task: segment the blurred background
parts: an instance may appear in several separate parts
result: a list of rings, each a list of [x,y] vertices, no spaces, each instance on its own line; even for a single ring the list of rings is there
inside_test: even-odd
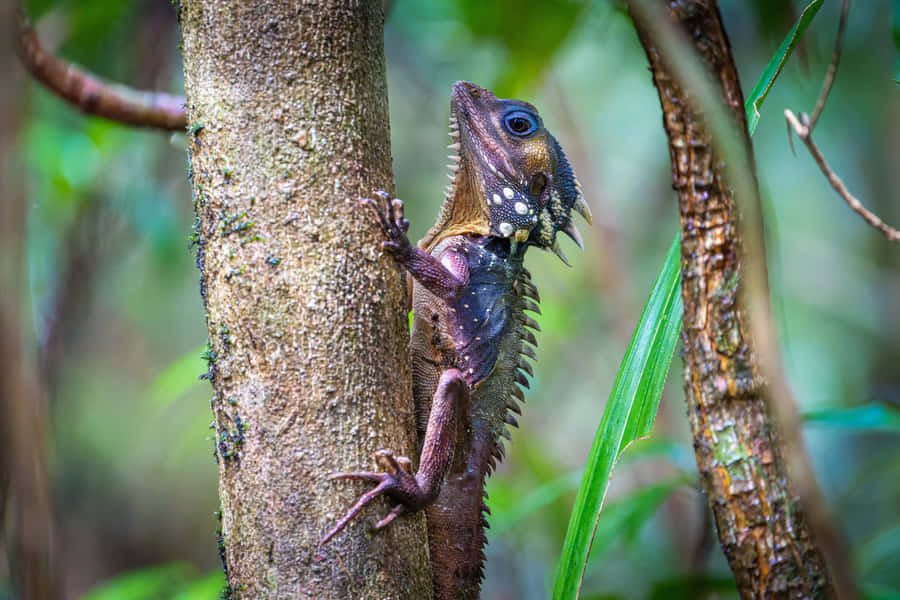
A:
[[[183,135],[142,131],[83,116],[31,81],[4,57],[7,137],[24,201],[23,280],[5,295],[15,300],[27,370],[46,422],[46,451],[57,572],[65,599],[213,598],[223,587],[215,540],[217,499],[208,382],[201,380],[206,331],[189,237],[193,220]],[[538,363],[527,405],[502,467],[488,484],[492,511],[485,599],[545,599],[559,554],[579,476],[625,346],[678,225],[658,100],[631,22],[617,3],[567,0],[396,0],[390,3],[386,34],[394,166],[398,196],[406,201],[416,240],[435,221],[445,183],[449,85],[461,78],[534,103],[574,164],[594,213],[594,227],[582,226],[587,251],[565,248],[575,267],[567,270],[553,255],[532,253],[528,262],[543,299]],[[821,486],[851,550],[857,576],[869,598],[900,598],[900,252],[864,223],[831,190],[802,145],[792,154],[782,113],[785,108],[811,113],[835,39],[840,1],[827,1],[766,101],[753,142],[769,219],[770,274],[787,371],[806,420],[805,431]],[[583,587],[584,599],[737,597],[697,482],[676,355],[653,437],[632,447],[616,469]],[[836,85],[814,136],[829,161],[854,193],[890,224],[900,224],[900,3],[889,0],[854,2]],[[182,92],[179,40],[174,10],[166,0],[34,0],[25,4],[48,48],[104,77],[140,88]],[[721,6],[746,94],[806,2],[722,0]],[[0,550],[0,599],[14,598],[5,545]]]

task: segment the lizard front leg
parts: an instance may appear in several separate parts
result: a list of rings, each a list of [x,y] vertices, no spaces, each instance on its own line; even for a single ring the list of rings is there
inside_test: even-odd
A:
[[[440,260],[410,243],[407,234],[409,222],[404,216],[403,202],[397,198],[392,200],[386,192],[378,191],[374,193],[381,202],[366,198],[360,202],[372,209],[379,224],[388,239],[381,244],[419,283],[433,294],[444,301],[450,303],[459,298],[469,281],[468,265],[464,257],[453,251],[445,251]]]
[[[372,490],[362,495],[356,503],[334,527],[323,538],[319,544],[325,544],[345,527],[366,505],[379,496],[384,495],[397,503],[389,513],[376,524],[376,529],[382,528],[404,512],[415,512],[426,507],[436,499],[453,456],[456,426],[454,422],[468,402],[468,387],[461,373],[455,369],[449,369],[443,372],[434,395],[417,472],[412,475],[410,459],[403,457],[395,458],[389,450],[379,450],[374,457],[384,472],[357,472],[332,474],[331,479],[363,480],[377,484]]]

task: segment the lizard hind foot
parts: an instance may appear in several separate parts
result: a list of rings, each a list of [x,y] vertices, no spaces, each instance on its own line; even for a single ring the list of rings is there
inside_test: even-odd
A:
[[[384,472],[342,472],[334,473],[329,476],[329,480],[352,480],[378,483],[375,487],[359,497],[357,501],[328,533],[319,542],[320,547],[326,544],[345,527],[368,504],[380,495],[394,495],[390,492],[407,490],[411,487],[418,488],[412,473],[410,459],[404,456],[396,457],[388,450],[380,450],[375,453],[375,461]],[[392,511],[376,524],[375,529],[382,529],[408,509],[402,502],[393,507]]]

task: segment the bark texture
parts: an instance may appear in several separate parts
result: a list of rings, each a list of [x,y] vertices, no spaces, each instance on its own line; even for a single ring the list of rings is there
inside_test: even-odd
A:
[[[834,596],[824,558],[812,539],[808,523],[790,486],[775,427],[766,405],[767,387],[761,376],[739,290],[742,283],[742,250],[736,201],[724,173],[724,164],[690,91],[682,88],[648,31],[638,23],[638,31],[649,60],[660,99],[671,152],[673,186],[678,194],[682,241],[683,338],[685,370],[685,389],[697,463],[722,545],[743,598],[825,598]],[[728,41],[715,0],[676,0],[666,2],[669,15],[697,52],[723,96],[749,148],[743,98]]]
[[[197,218],[196,244],[210,339],[208,378],[212,381],[221,504],[220,550],[233,598],[259,599],[430,598],[431,586],[423,516],[403,516],[383,532],[371,533],[371,523],[389,509],[379,500],[326,547],[316,543],[367,486],[327,480],[328,474],[372,465],[372,453],[380,447],[413,457],[415,448],[405,304],[407,292],[399,269],[381,252],[381,236],[356,199],[376,189],[392,189],[381,1],[327,0],[319,3],[252,0],[211,0],[180,3],[192,181]]]

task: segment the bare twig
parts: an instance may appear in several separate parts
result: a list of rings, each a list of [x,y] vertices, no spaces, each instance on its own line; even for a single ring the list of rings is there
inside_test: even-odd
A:
[[[842,51],[842,46],[848,18],[850,0],[843,0],[842,8],[836,40],[831,62],[825,76],[822,89],[819,96],[814,110],[809,122],[809,130],[811,131],[815,126],[824,109],[829,94],[834,82]]]
[[[790,110],[785,110],[785,115],[789,128],[789,142],[791,128],[803,142],[834,190],[842,197],[849,207],[873,227],[882,233],[889,241],[900,242],[900,231],[888,225],[874,213],[865,208],[859,200],[851,194],[842,181],[826,162],[825,158],[811,138],[812,131],[823,111],[830,91],[833,85],[842,50],[849,9],[849,0],[844,0],[840,20],[834,52],[823,82],[823,86],[811,118],[802,113],[799,117]]]
[[[17,52],[22,63],[34,78],[64,100],[77,107],[86,114],[98,116],[129,125],[175,131],[186,129],[184,98],[164,93],[142,91],[104,81],[92,74],[46,51],[29,19],[21,8],[18,17]]]
[[[843,198],[850,208],[858,214],[873,227],[881,232],[889,241],[900,242],[900,231],[886,224],[875,214],[864,207],[858,199],[851,194],[842,181],[829,166],[824,157],[811,138],[811,125],[804,125],[792,111],[785,109],[785,117],[792,128],[805,145],[834,190]]]

